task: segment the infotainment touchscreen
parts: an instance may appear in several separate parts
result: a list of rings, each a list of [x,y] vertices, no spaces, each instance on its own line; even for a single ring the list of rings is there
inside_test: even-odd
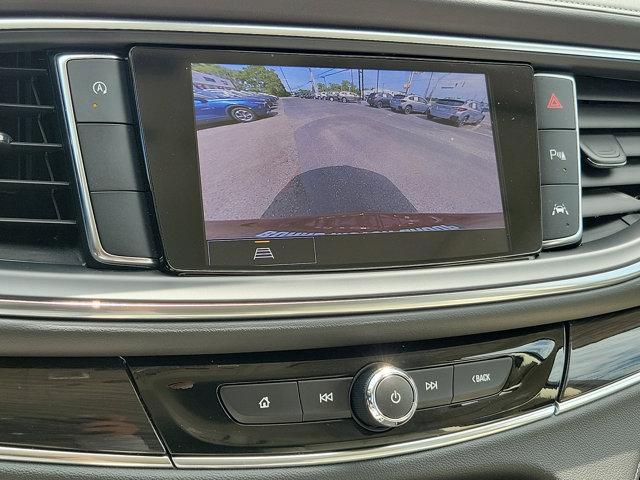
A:
[[[161,232],[172,231],[172,239],[180,234],[177,225],[186,225],[186,219],[199,215],[199,236],[183,226],[180,257],[186,249],[204,249],[203,262],[195,270],[234,271],[368,268],[451,262],[513,255],[522,249],[514,235],[514,211],[508,190],[520,184],[530,188],[530,179],[518,179],[511,172],[532,172],[537,183],[535,150],[504,160],[516,142],[504,135],[519,130],[521,146],[536,143],[530,67],[515,66],[521,85],[507,85],[508,79],[499,80],[495,68],[455,62],[395,62],[389,59],[340,58],[319,56],[216,53],[180,55],[174,50],[165,63],[180,63],[176,72],[165,71],[176,80],[163,79],[181,92],[166,111],[171,127],[145,108],[144,68],[144,57],[133,55],[143,129],[146,121],[147,157],[155,151],[167,157],[163,171],[154,178],[154,159],[149,157],[155,201],[178,214],[176,203],[189,203],[172,221],[160,217]],[[539,226],[534,225],[527,249],[539,249]],[[521,98],[504,94],[511,90],[523,92]],[[164,68],[158,55],[155,76]],[[167,198],[169,189],[174,188],[173,199]],[[191,131],[184,125],[188,114]]]

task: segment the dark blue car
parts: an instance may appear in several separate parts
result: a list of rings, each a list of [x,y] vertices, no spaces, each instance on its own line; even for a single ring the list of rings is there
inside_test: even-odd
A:
[[[253,98],[232,97],[221,95],[217,96],[208,94],[207,96],[196,94],[194,96],[194,104],[196,121],[196,125],[199,129],[210,124],[232,120],[238,122],[245,123],[253,121],[259,118],[268,116],[272,107],[264,100]]]

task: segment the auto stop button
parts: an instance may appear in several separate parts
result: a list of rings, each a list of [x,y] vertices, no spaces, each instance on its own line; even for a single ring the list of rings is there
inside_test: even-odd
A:
[[[390,418],[400,418],[405,416],[412,410],[414,403],[414,394],[413,389],[408,380],[398,375],[392,375],[385,378],[379,383],[375,393],[375,398],[378,408],[383,415]]]
[[[470,363],[460,364],[454,366],[454,393],[453,402],[461,402],[491,395],[499,392],[505,384],[511,371],[512,361],[510,357],[495,359]]]
[[[115,59],[92,58],[90,59],[76,59],[69,61],[67,67],[72,100],[76,122],[81,123],[89,122],[94,123],[116,123],[129,124],[133,122],[133,117],[130,102],[130,93],[128,87],[126,65],[124,61]]]

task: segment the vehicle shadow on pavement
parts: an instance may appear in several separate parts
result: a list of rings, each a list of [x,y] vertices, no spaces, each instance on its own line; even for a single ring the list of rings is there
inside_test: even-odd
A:
[[[356,212],[366,213],[371,212],[417,213],[417,210],[393,182],[381,174],[368,170],[344,165],[318,168],[298,175],[287,184],[278,194],[261,217],[264,218],[278,218]]]

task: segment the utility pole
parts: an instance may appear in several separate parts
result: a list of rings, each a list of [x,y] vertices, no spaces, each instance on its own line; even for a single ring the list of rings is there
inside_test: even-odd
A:
[[[377,70],[376,83],[376,93],[379,93],[379,80],[380,72],[381,71]]]
[[[319,93],[316,82],[314,77],[313,72],[311,68],[309,68],[310,77],[312,86],[312,89],[315,95]]]
[[[427,100],[431,101],[435,90],[440,82],[441,81],[451,73],[446,73],[439,78],[438,78],[436,82],[429,95],[429,99]]]
[[[405,95],[408,94],[409,91],[412,85],[413,80],[414,76],[414,72],[412,71],[411,70],[408,82],[405,85]]]
[[[429,94],[428,94],[431,83],[434,73],[430,71],[430,75],[428,83],[425,89],[424,96],[426,98],[428,98]]]

